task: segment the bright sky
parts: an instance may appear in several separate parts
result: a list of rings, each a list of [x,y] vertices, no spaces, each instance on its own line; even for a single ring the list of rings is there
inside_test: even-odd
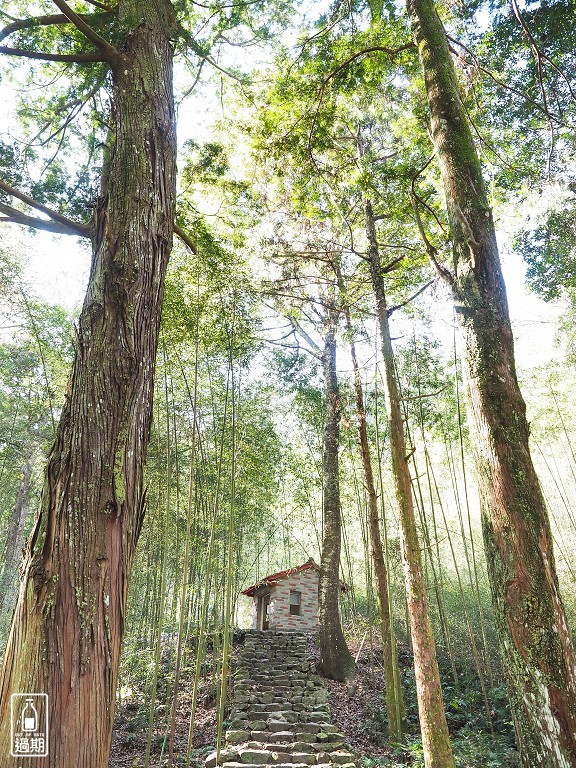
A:
[[[86,244],[76,237],[58,236],[43,232],[32,234],[17,225],[2,225],[2,247],[12,251],[23,259],[25,267],[24,272],[24,282],[37,296],[50,303],[58,304],[69,310],[73,310],[81,306],[87,283],[90,264],[90,251]]]
[[[558,356],[560,351],[556,344],[556,336],[559,318],[566,309],[561,303],[550,304],[545,302],[526,289],[524,280],[525,266],[520,256],[512,251],[503,249],[502,259],[504,276],[506,282],[515,341],[518,367],[527,368],[542,364]]]
[[[88,277],[90,256],[87,244],[74,237],[56,236],[41,232],[30,234],[23,227],[1,227],[3,247],[15,250],[24,256],[26,263],[26,280],[38,295],[47,301],[60,304],[68,309],[81,307]],[[511,222],[504,221],[499,236],[503,265],[515,335],[519,367],[528,368],[545,362],[559,353],[554,344],[558,318],[562,311],[562,306],[547,304],[526,290],[524,283],[525,270],[522,259],[509,248]],[[204,139],[215,121],[225,117],[216,80],[212,80],[180,105],[178,126],[180,145],[189,138]],[[17,128],[14,111],[5,107],[14,103],[15,83],[10,84],[4,79],[0,84],[0,98],[5,106],[3,115],[3,134],[17,135]],[[434,332],[441,338],[452,339],[452,310],[448,301],[439,301],[434,307],[436,318]],[[246,64],[247,53],[236,47],[223,64]],[[327,0],[320,3],[304,3],[303,8],[315,14],[321,13],[329,5]],[[176,92],[183,90],[186,76],[183,66],[176,66]],[[249,55],[254,65],[261,56],[251,48]]]
[[[12,243],[27,260],[25,275],[26,281],[40,297],[49,302],[57,303],[69,309],[81,307],[86,287],[90,263],[90,255],[86,244],[73,237],[55,236],[45,233],[31,235],[22,228],[14,226],[3,239],[4,246]],[[515,339],[518,366],[524,369],[543,364],[559,354],[555,341],[558,320],[563,310],[562,304],[547,304],[525,288],[524,281],[525,268],[521,258],[504,245],[501,250]],[[433,333],[450,345],[452,336],[452,310],[449,301],[436,300]]]

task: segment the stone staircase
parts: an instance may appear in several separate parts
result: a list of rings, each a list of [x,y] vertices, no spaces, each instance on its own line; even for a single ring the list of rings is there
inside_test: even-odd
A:
[[[315,671],[315,665],[308,651],[307,637],[296,633],[253,630],[247,633],[234,678],[233,707],[231,715],[231,729],[226,732],[226,744],[218,757],[215,752],[207,758],[205,768],[263,768],[270,765],[279,768],[306,768],[311,765],[320,768],[355,768],[353,754],[346,749],[345,738],[330,721],[328,693]]]

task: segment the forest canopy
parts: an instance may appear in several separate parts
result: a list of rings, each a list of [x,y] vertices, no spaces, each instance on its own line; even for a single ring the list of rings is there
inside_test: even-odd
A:
[[[341,2],[138,0],[11,0],[0,9],[0,93],[6,106],[0,130],[0,625],[0,768],[39,758],[46,767],[296,765],[567,768],[576,765],[576,661],[573,648],[576,519],[575,386],[576,244],[576,6],[572,0]],[[14,722],[14,697],[38,691],[44,732],[28,739],[25,712]]]

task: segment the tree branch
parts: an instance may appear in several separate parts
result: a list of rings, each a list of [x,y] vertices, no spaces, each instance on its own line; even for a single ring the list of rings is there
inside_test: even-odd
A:
[[[416,401],[427,398],[436,396],[450,387],[450,385],[448,384],[433,392],[429,393],[425,393],[417,395],[411,396],[404,396],[400,399],[405,402],[412,401]]]
[[[23,57],[39,60],[69,63],[77,63],[82,64],[108,61],[101,53],[67,54],[54,54],[25,50],[23,49],[0,46],[0,54]]]
[[[425,246],[429,259],[437,273],[453,290],[455,287],[455,280],[454,276],[449,269],[442,265],[437,258],[437,250],[430,242],[427,236],[419,213],[417,201],[417,196],[413,189],[409,193],[413,208],[418,229]]]
[[[306,351],[322,360],[322,351],[318,345],[309,335],[302,327],[298,321],[293,318],[289,318],[295,332],[299,333],[306,342],[312,349]]]
[[[519,96],[539,111],[546,117],[556,120],[559,124],[563,124],[560,117],[550,112],[523,91],[505,82],[497,77],[493,72],[482,65],[480,59],[472,50],[459,40],[446,34],[447,39],[451,42],[460,47],[470,55],[476,68],[485,74],[498,86],[514,94]],[[455,56],[461,57],[456,50],[450,47]]]
[[[391,56],[395,56],[404,51],[414,48],[415,44],[411,41],[393,49],[385,46],[375,46],[367,48],[357,52],[348,58],[327,76],[323,83],[323,87],[342,70],[355,60],[371,52],[383,52]]]
[[[53,0],[54,3],[76,28],[91,42],[101,51],[107,61],[111,64],[115,64],[118,60],[120,55],[116,48],[96,32],[90,24],[88,24],[82,16],[74,12],[64,0]]]
[[[400,263],[404,260],[405,256],[406,255],[402,255],[389,262],[385,266],[380,269],[382,275],[387,274],[397,268]]]
[[[25,19],[17,19],[3,28],[0,32],[0,41],[4,39],[13,33],[25,29],[29,29],[38,26],[45,26],[50,25],[65,24],[69,23],[68,19],[62,14],[52,14],[43,16],[33,17]]]
[[[85,237],[90,237],[91,233],[91,228],[86,224],[72,220],[60,213],[53,210],[0,180],[0,190],[20,200],[29,206],[47,215],[49,218],[65,227],[69,230],[74,230],[75,234]],[[16,212],[19,216],[20,212],[10,206],[4,206]],[[26,214],[21,214],[22,217]]]
[[[432,285],[434,281],[430,280],[415,293],[403,302],[399,304],[392,306],[387,309],[388,317],[390,317],[392,313],[401,308],[409,304],[428,288]]]
[[[21,30],[30,29],[40,26],[62,25],[69,24],[72,22],[63,14],[52,14],[22,19],[16,19],[5,27],[0,32],[0,41],[4,39],[13,33]],[[107,13],[112,13],[111,9],[102,6]],[[90,18],[92,15],[81,15],[82,18]]]
[[[101,9],[111,14],[115,15],[116,11],[114,8],[104,3],[98,2],[95,0],[86,0],[89,4],[93,6]]]
[[[311,151],[312,135],[315,129],[326,88],[329,82],[338,74],[350,64],[357,59],[372,52],[384,52],[391,56],[394,56],[401,52],[415,47],[414,43],[411,41],[394,49],[384,46],[373,46],[357,52],[344,61],[327,75],[320,87],[317,98],[317,105],[308,135],[308,151],[315,166],[316,164]]]
[[[174,224],[173,231],[180,239],[191,251],[195,255],[197,255],[197,248],[196,244],[189,234],[188,234],[180,227],[176,224]]]
[[[99,79],[93,89],[83,96],[72,100],[55,111],[55,117],[66,111],[71,110],[63,124],[62,124],[45,139],[40,142],[40,146],[44,146],[53,139],[61,132],[65,130],[70,121],[77,116],[88,101],[91,98],[99,91],[102,86],[102,81]],[[45,130],[50,127],[52,121],[47,121],[32,139],[29,146],[33,146]],[[74,107],[79,107],[81,108],[74,113]]]
[[[88,232],[82,232],[55,221],[45,220],[30,216],[14,208],[3,203],[0,203],[0,213],[6,214],[0,218],[0,222],[13,223],[32,228],[47,231],[58,234],[89,237]]]

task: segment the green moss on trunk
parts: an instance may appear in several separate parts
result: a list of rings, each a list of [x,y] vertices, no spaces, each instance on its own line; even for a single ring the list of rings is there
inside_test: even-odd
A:
[[[512,331],[492,216],[485,191],[480,162],[461,101],[459,86],[444,31],[432,0],[409,0],[408,5],[414,38],[420,54],[430,110],[432,133],[443,178],[453,247],[453,291],[455,308],[462,336],[469,416],[473,433],[487,563],[497,626],[521,757],[524,768],[567,768],[576,766],[576,662],[558,586],[548,515],[530,453],[526,408],[516,378]]]

